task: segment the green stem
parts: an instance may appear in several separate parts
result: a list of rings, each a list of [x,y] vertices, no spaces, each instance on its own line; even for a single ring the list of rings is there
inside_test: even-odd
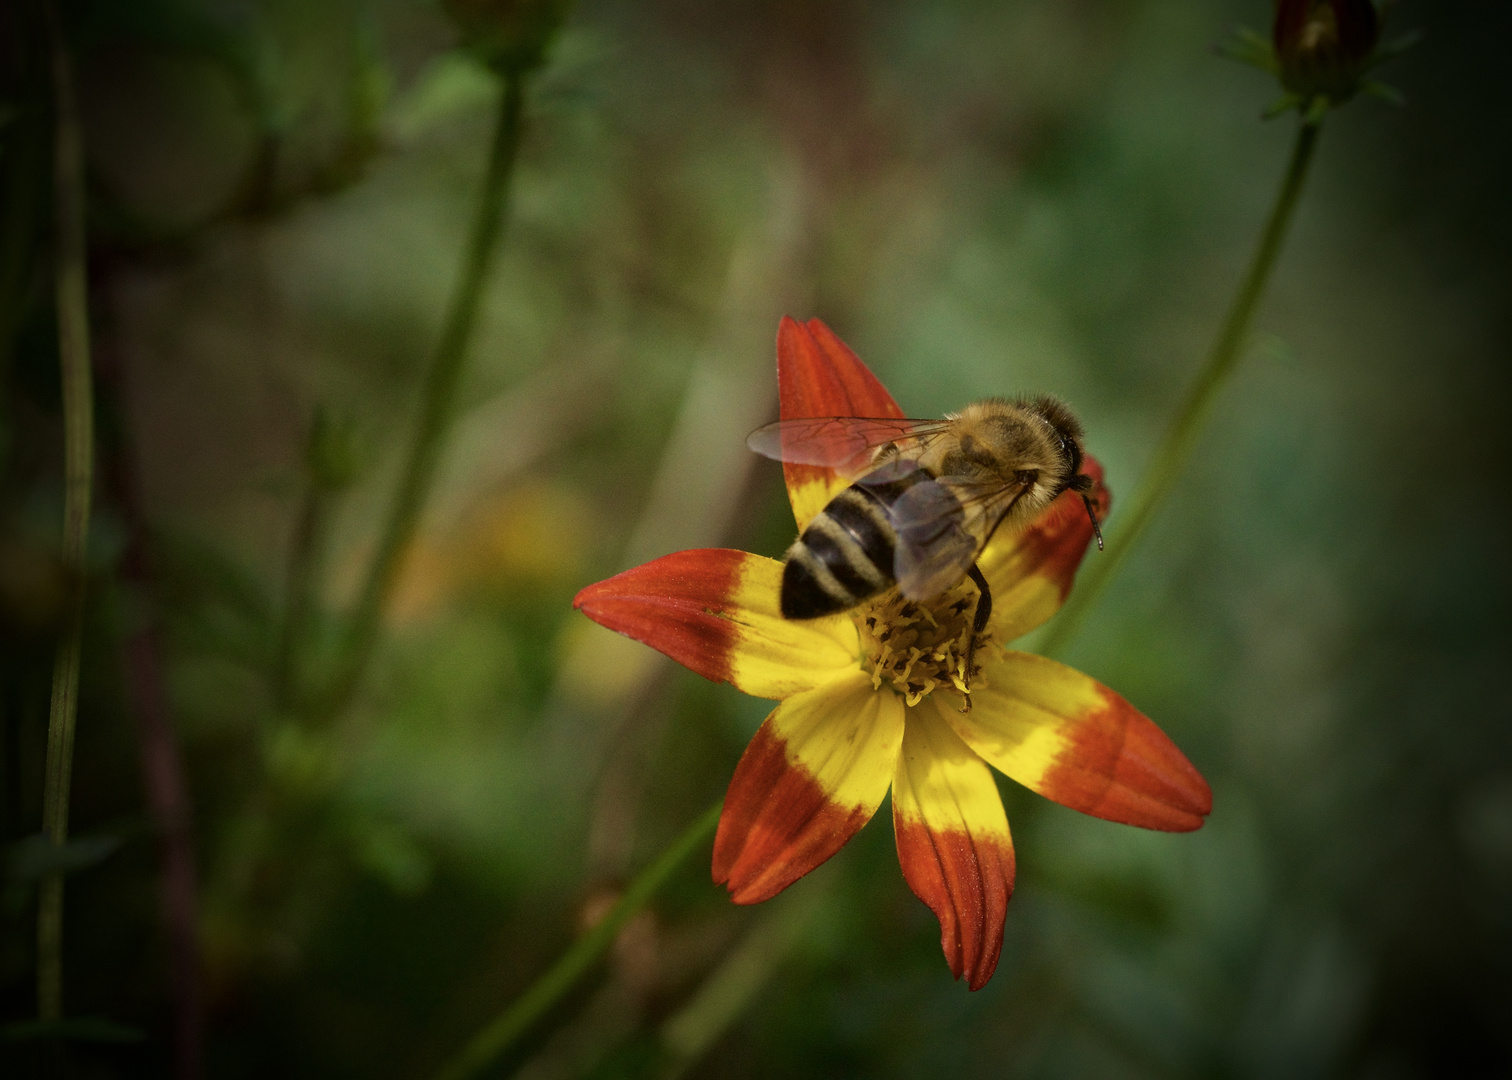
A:
[[[416,531],[434,476],[454,409],[455,400],[486,277],[502,229],[520,137],[524,71],[507,71],[502,77],[502,94],[486,177],[462,271],[427,380],[421,414],[382,538],[358,599],[336,673],[319,711],[329,716],[341,711],[361,678],[377,636],[380,620],[404,557]]]
[[[86,552],[92,480],[93,412],[85,247],[82,148],[68,52],[54,3],[43,4],[51,50],[55,116],[54,193],[56,224],[55,280],[64,423],[64,511],[62,557],[72,579],[69,618],[56,654],[48,728],[43,804],[43,833],[55,847],[66,843],[84,610]],[[38,1014],[42,1021],[58,1020],[62,1014],[62,874],[52,871],[40,883],[38,917]]]
[[[613,942],[622,926],[648,903],[678,867],[714,833],[722,810],[722,800],[704,812],[649,866],[631,884],[610,911],[594,928],[574,943],[531,987],[469,1041],[462,1051],[437,1073],[435,1080],[462,1080],[487,1067],[513,1046],[564,995]]]
[[[1083,570],[1077,587],[1042,641],[1040,650],[1048,655],[1061,651],[1075,636],[1085,618],[1137,542],[1182,471],[1218,395],[1242,355],[1257,307],[1263,296],[1295,210],[1316,145],[1320,124],[1305,121],[1298,130],[1288,167],[1258,245],[1207,360],[1157,450],[1142,483],[1109,538],[1108,549]]]

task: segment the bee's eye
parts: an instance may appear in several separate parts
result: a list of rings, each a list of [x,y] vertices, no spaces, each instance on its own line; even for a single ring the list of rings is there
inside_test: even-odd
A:
[[[1063,433],[1059,433],[1062,451],[1069,463],[1071,475],[1075,476],[1080,472],[1081,462],[1081,454],[1079,446],[1074,439],[1069,438]]]

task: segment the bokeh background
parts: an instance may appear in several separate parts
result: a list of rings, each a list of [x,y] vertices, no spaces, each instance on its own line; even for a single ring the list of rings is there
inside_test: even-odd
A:
[[[1264,0],[580,2],[532,85],[507,237],[488,286],[443,467],[368,674],[349,709],[324,721],[289,714],[279,680],[319,677],[376,541],[473,212],[498,91],[438,6],[419,0],[65,3],[82,98],[90,182],[91,284],[102,443],[72,817],[81,866],[68,880],[67,1012],[110,1023],[68,1050],[73,1076],[146,1077],[171,1073],[175,1008],[159,834],[142,760],[176,746],[190,795],[208,1076],[424,1077],[533,980],[635,873],[720,794],[767,705],[694,677],[570,612],[580,586],[670,550],[721,543],[778,556],[793,535],[777,468],[744,451],[744,433],[775,415],[773,340],[780,315],[821,316],[872,366],[911,415],[934,415],[986,394],[1049,391],[1074,403],[1116,498],[1131,492],[1215,332],[1283,169],[1295,119],[1259,120],[1275,84],[1209,49],[1234,22],[1268,29]],[[1512,1074],[1512,722],[1505,372],[1512,347],[1512,213],[1506,8],[1401,3],[1386,34],[1422,27],[1425,40],[1383,72],[1409,106],[1361,99],[1333,116],[1254,339],[1175,494],[1064,657],[1119,690],[1160,723],[1213,783],[1215,812],[1195,835],[1157,835],[1076,815],[1001,780],[1021,868],[997,976],[975,995],[949,978],[934,919],[900,879],[886,811],[829,864],[766,906],[734,908],[695,856],[587,981],[496,1072],[532,1077],[1497,1077]],[[0,838],[6,843],[0,1020],[32,1015],[34,894],[25,838],[38,832],[51,650],[61,617],[59,389],[48,271],[44,60],[18,1],[0,17],[0,169],[6,215],[0,240]],[[293,660],[282,652],[292,549],[313,498],[319,512],[312,606]],[[0,1072],[28,1075],[35,1044],[0,1041]]]

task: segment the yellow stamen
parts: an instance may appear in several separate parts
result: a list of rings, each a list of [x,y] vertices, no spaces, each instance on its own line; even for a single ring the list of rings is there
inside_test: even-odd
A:
[[[971,692],[982,684],[978,665],[967,671],[967,657],[971,650],[972,621],[978,600],[976,587],[967,580],[937,599],[926,603],[907,600],[894,591],[861,610],[857,624],[874,689],[880,689],[885,681],[912,707],[937,689],[947,689],[962,695],[964,712],[971,708]],[[976,650],[985,649],[991,637],[985,632],[976,639]]]

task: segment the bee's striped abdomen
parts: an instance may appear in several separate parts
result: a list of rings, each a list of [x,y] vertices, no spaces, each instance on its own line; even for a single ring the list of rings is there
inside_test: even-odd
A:
[[[895,531],[889,519],[889,507],[906,490],[930,475],[917,468],[884,483],[854,484],[833,498],[786,553],[780,605],[784,617],[794,619],[813,618],[847,610],[894,584]]]

